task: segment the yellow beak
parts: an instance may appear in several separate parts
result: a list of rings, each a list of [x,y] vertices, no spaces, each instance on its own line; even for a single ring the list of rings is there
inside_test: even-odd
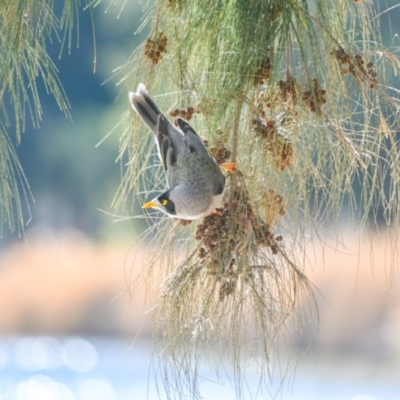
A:
[[[143,209],[152,208],[157,208],[158,206],[158,204],[156,202],[152,201],[145,203],[142,207]]]

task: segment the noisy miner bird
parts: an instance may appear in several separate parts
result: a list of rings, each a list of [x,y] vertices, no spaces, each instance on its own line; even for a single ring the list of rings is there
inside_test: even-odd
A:
[[[165,192],[143,205],[143,208],[155,208],[172,217],[188,220],[196,220],[210,213],[218,207],[222,199],[225,185],[225,177],[216,161],[209,153],[202,140],[191,126],[184,119],[176,118],[179,129],[172,124],[160,110],[147,91],[144,83],[139,83],[136,93],[130,92],[129,97],[132,107],[154,134],[159,155],[164,167],[169,188]],[[221,164],[222,168],[233,171],[236,163]]]

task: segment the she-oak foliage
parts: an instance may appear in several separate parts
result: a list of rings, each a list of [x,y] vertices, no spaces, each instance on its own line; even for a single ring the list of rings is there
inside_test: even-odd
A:
[[[138,282],[156,280],[162,284],[154,310],[155,344],[163,368],[159,369],[168,398],[199,397],[198,368],[205,359],[220,374],[222,353],[233,367],[238,398],[244,396],[245,361],[257,354],[262,386],[271,378],[280,359],[279,341],[290,325],[302,326],[304,320],[298,309],[309,301],[313,307],[312,289],[304,271],[305,230],[319,234],[323,223],[335,221],[342,212],[350,214],[361,228],[369,221],[383,220],[395,247],[399,230],[400,154],[398,111],[400,104],[399,90],[395,85],[400,67],[397,47],[383,48],[378,18],[385,13],[384,2],[336,0],[158,0],[154,9],[148,1],[143,26],[151,22],[151,33],[146,41],[116,73],[120,84],[132,91],[143,80],[164,110],[190,120],[219,161],[236,161],[240,169],[229,178],[224,201],[219,210],[195,225],[146,216],[150,226],[142,238],[151,237],[155,250]],[[15,0],[0,2],[3,24],[0,31],[0,223],[21,231],[23,226],[23,201],[30,197],[29,187],[14,152],[8,132],[12,127],[18,144],[27,117],[37,126],[42,118],[38,81],[53,95],[61,110],[68,114],[69,105],[57,76],[57,71],[46,51],[46,44],[53,39],[69,49],[81,9],[97,5],[100,1],[65,0],[55,14],[56,0]],[[162,168],[152,167],[154,147],[144,138],[146,134],[131,112],[125,116],[126,128],[121,138],[121,158],[126,155],[130,160],[115,199],[115,207],[131,211],[133,197],[145,201],[155,186],[165,186]],[[282,376],[289,370],[283,365],[279,365]]]
[[[400,161],[399,122],[400,91],[394,85],[400,66],[397,47],[383,48],[378,17],[386,13],[382,3],[365,1],[255,0],[218,1],[212,0],[159,0],[154,10],[149,8],[143,26],[151,20],[151,33],[141,47],[134,52],[124,68],[115,73],[133,91],[138,82],[144,82],[161,106],[172,118],[178,116],[188,119],[207,142],[211,152],[220,162],[237,161],[239,171],[229,177],[223,204],[218,210],[195,225],[147,214],[133,218],[145,218],[149,227],[142,237],[154,247],[147,266],[136,282],[159,288],[153,312],[156,352],[162,367],[157,371],[169,398],[199,397],[199,369],[204,361],[214,368],[217,376],[223,372],[221,353],[233,368],[237,397],[244,396],[247,361],[256,356],[262,386],[272,380],[277,368],[284,377],[291,369],[281,358],[282,339],[291,328],[300,329],[304,323],[304,309],[314,310],[313,288],[306,276],[305,246],[311,237],[320,237],[325,224],[337,222],[339,215],[349,215],[360,229],[371,222],[374,227],[384,222],[394,254],[399,230]],[[121,141],[121,153],[130,159],[114,204],[131,212],[134,198],[144,203],[155,189],[166,187],[162,169],[154,166],[154,144],[143,139],[147,133],[132,112],[126,115],[126,128]]]

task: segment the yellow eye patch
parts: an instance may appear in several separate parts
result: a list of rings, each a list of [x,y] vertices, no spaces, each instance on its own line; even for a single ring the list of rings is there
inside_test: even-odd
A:
[[[163,199],[161,202],[161,203],[163,206],[167,206],[169,202],[167,199]]]

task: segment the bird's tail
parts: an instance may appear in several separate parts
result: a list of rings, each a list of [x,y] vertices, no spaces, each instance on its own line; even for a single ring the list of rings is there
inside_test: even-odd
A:
[[[149,128],[152,130],[155,135],[157,135],[158,125],[158,118],[160,114],[162,114],[160,110],[156,104],[147,91],[145,86],[142,82],[138,86],[136,93],[132,92],[129,93],[129,97],[132,107],[138,114]]]

